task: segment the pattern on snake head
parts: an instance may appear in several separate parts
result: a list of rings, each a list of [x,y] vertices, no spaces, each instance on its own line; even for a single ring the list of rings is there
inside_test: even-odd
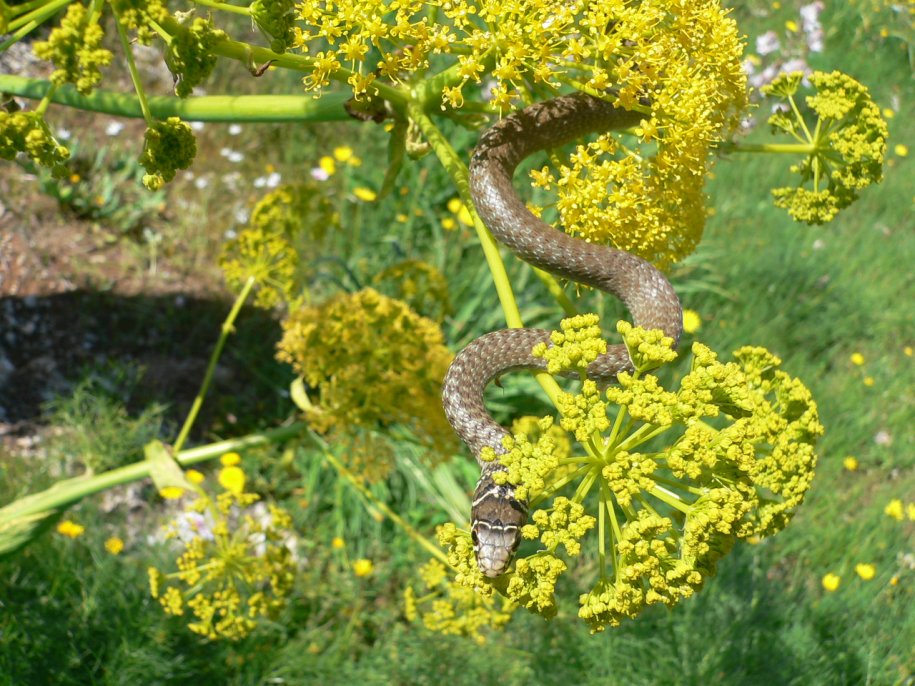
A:
[[[521,527],[525,524],[527,517],[527,509],[524,503],[516,498],[512,486],[495,484],[490,474],[483,474],[477,486],[471,512],[472,525],[471,530],[472,541],[479,569],[487,577],[497,577],[506,572],[521,540]]]

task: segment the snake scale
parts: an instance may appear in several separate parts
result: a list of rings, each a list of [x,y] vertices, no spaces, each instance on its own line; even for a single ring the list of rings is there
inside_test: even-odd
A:
[[[470,190],[476,210],[494,237],[521,259],[556,276],[612,293],[623,301],[639,327],[658,328],[677,341],[683,328],[680,302],[666,277],[647,261],[626,252],[574,238],[546,224],[529,211],[512,186],[512,176],[519,162],[534,152],[564,144],[591,132],[601,132],[638,125],[642,114],[621,109],[593,96],[574,94],[533,104],[500,120],[482,134],[470,162]],[[456,356],[443,382],[443,406],[449,422],[477,459],[482,470],[472,500],[471,532],[478,565],[484,575],[494,578],[506,572],[521,538],[521,528],[527,519],[527,504],[516,497],[510,484],[497,485],[492,477],[501,467],[497,462],[485,462],[479,457],[483,448],[490,445],[498,455],[506,452],[501,441],[509,433],[488,414],[483,401],[483,391],[491,380],[511,370],[545,370],[545,363],[530,353],[538,342],[550,343],[548,330],[519,328],[489,333],[473,341]],[[632,368],[625,346],[618,343],[588,366],[588,377],[611,382],[619,372]]]

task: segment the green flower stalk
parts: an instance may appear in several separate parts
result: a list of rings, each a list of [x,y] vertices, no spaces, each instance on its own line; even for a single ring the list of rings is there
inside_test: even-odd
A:
[[[791,171],[801,177],[798,186],[773,189],[776,206],[787,210],[795,220],[811,224],[821,224],[831,221],[839,212],[857,199],[859,190],[882,180],[882,166],[886,150],[887,126],[866,87],[842,72],[827,73],[816,71],[808,77],[815,93],[806,97],[806,105],[819,117],[811,132],[794,99],[804,76],[799,72],[782,75],[761,90],[767,95],[785,100],[790,106],[790,112],[778,111],[767,120],[774,130],[784,131],[803,144],[799,147],[808,155],[803,161],[791,167]]]
[[[811,393],[801,382],[779,369],[781,361],[763,348],[743,347],[734,353],[735,361],[724,363],[705,345],[694,343],[692,366],[675,390],[666,390],[650,371],[677,357],[661,331],[647,331],[620,321],[618,326],[636,371],[619,374],[619,384],[602,391],[582,370],[605,348],[594,314],[566,320],[551,347],[541,346],[534,352],[549,361],[550,373],[583,377],[580,390],[559,395],[560,427],[575,436],[584,454],[561,457],[550,434],[556,428],[553,417],[540,419],[534,439],[520,431],[504,439],[505,455],[488,454],[485,459],[498,459],[506,469],[498,478],[512,485],[534,508],[522,537],[539,541],[539,550],[519,557],[512,572],[495,580],[485,579],[475,566],[469,534],[451,525],[441,528],[439,538],[457,572],[455,581],[487,595],[497,590],[515,603],[547,617],[556,613],[555,584],[569,566],[569,559],[582,555],[582,540],[596,537],[598,578],[590,591],[581,595],[579,616],[596,632],[615,625],[654,604],[673,605],[696,592],[715,571],[718,562],[738,540],[772,535],[786,526],[810,486],[816,461],[814,444],[823,431]]]
[[[59,27],[52,30],[47,40],[34,43],[33,49],[36,56],[42,59],[53,62],[56,68],[52,73],[50,79],[52,83],[58,86],[68,83],[74,84],[79,93],[86,95],[91,93],[101,80],[101,68],[109,65],[114,57],[110,51],[100,46],[105,32],[98,22],[98,16],[93,21],[84,5],[77,3],[70,5]]]

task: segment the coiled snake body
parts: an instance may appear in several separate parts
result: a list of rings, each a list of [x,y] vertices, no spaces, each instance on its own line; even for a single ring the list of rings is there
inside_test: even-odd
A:
[[[470,188],[476,210],[495,238],[526,262],[561,277],[606,291],[622,299],[638,326],[661,329],[677,342],[682,329],[682,314],[679,300],[665,276],[646,261],[628,253],[572,237],[547,225],[528,211],[512,186],[512,174],[520,161],[536,151],[561,145],[585,134],[638,125],[641,114],[617,108],[597,98],[577,93],[534,104],[499,121],[483,133],[470,163]],[[516,498],[511,484],[497,485],[491,475],[502,467],[496,462],[484,462],[479,457],[484,446],[492,447],[497,455],[506,452],[501,441],[509,433],[488,414],[483,402],[483,390],[492,379],[510,370],[545,369],[545,362],[530,354],[536,343],[549,342],[549,330],[518,328],[489,333],[472,342],[456,356],[444,380],[443,401],[446,416],[461,439],[469,446],[482,470],[474,493],[471,514],[471,531],[478,565],[484,575],[495,578],[506,571],[518,545],[527,515],[527,504]],[[614,380],[618,372],[632,368],[625,345],[609,346],[607,352],[589,365],[587,374],[593,379]]]

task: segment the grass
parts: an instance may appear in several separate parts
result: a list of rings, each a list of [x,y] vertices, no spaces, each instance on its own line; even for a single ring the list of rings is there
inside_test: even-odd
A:
[[[826,427],[817,476],[807,501],[786,531],[758,545],[739,545],[700,594],[670,611],[655,608],[634,621],[592,638],[574,616],[576,590],[571,582],[562,588],[564,610],[553,623],[518,612],[505,632],[491,635],[485,645],[432,633],[403,620],[400,598],[424,557],[399,529],[379,518],[308,442],[244,456],[255,490],[275,498],[293,513],[305,563],[292,601],[283,616],[238,644],[208,643],[187,632],[180,619],[166,617],[146,591],[146,566],[167,560],[168,548],[146,540],[169,515],[149,489],[139,493],[136,510],[103,511],[101,499],[90,500],[67,515],[88,527],[79,540],[47,535],[0,565],[0,684],[364,683],[368,684],[501,683],[584,684],[904,684],[915,674],[915,570],[912,522],[897,522],[882,513],[887,501],[915,494],[913,382],[911,299],[914,248],[909,160],[890,154],[886,180],[825,228],[798,227],[771,204],[767,189],[787,178],[787,161],[756,157],[722,161],[708,190],[715,214],[695,255],[675,273],[675,285],[705,322],[696,337],[722,353],[747,344],[764,345],[783,358],[785,369],[811,386]],[[384,154],[377,129],[341,129],[366,162],[334,178],[331,195],[341,212],[341,228],[322,248],[343,258],[350,273],[323,264],[313,285],[321,293],[363,282],[404,255],[424,257],[446,273],[456,311],[443,327],[453,348],[503,324],[479,252],[466,233],[444,233],[436,224],[453,192],[430,159],[409,167],[400,183],[424,191],[395,197],[377,207],[354,203],[346,191],[357,185],[378,185]],[[46,419],[67,429],[69,440],[38,459],[0,455],[0,502],[45,487],[72,458],[74,445],[114,461],[160,429],[161,413],[153,404],[125,411],[125,394],[99,391],[96,369]],[[830,33],[821,63],[862,78],[882,106],[899,99],[899,109],[890,124],[891,144],[913,141],[913,107],[906,52],[861,30],[853,7],[840,7],[823,14]],[[329,152],[326,133],[253,126],[238,137],[252,174],[262,161],[275,161],[287,179]],[[386,483],[373,486],[375,494],[426,533],[448,517],[403,460]],[[290,378],[264,347],[265,321],[241,322],[228,359],[251,370],[263,388],[278,394]],[[188,240],[201,261],[231,221],[202,236],[193,236],[209,209],[226,218],[225,188],[213,183],[183,220],[166,229],[166,245]],[[528,268],[510,259],[509,269],[527,323],[552,326],[557,312]],[[283,414],[274,394],[267,399],[219,399],[219,412],[206,427],[207,436],[239,430],[222,419],[239,410],[243,427]],[[514,378],[490,392],[498,418],[549,410],[532,382]],[[777,30],[797,9],[792,4],[771,17],[738,16],[745,31]],[[216,129],[195,173],[214,173],[221,165]],[[447,467],[456,480],[469,489],[476,466],[458,459]],[[118,558],[104,552],[103,541],[110,535],[122,536],[129,546]],[[374,560],[375,574],[357,578],[350,565],[360,557]],[[840,589],[828,594],[819,583],[827,571],[841,575]],[[854,573],[857,563],[875,564],[876,578],[866,582]],[[856,455],[860,466],[852,473],[841,466],[844,456]],[[596,306],[615,312],[613,301],[595,297]],[[246,190],[231,197],[242,204],[255,193]],[[850,362],[852,352],[864,354],[863,367]],[[330,545],[336,535],[346,541],[342,551]],[[403,453],[417,457],[417,447],[405,444]]]

